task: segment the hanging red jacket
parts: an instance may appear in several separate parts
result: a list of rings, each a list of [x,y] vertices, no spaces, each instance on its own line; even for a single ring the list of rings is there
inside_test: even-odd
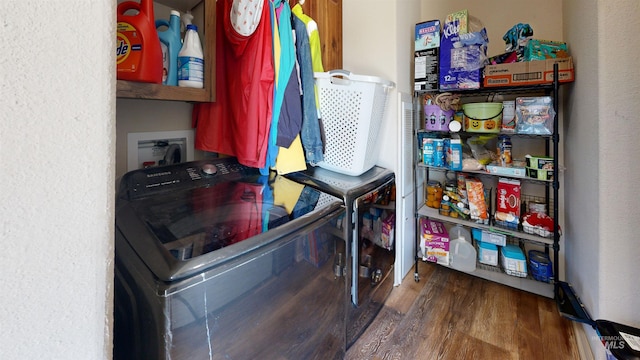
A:
[[[268,0],[218,0],[216,4],[216,102],[195,104],[193,112],[193,125],[196,129],[195,136],[195,149],[235,156],[242,165],[258,168],[264,167],[272,115],[275,71],[273,61],[273,53],[271,22]]]

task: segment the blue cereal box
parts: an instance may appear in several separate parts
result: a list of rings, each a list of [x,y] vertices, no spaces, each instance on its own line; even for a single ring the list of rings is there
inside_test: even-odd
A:
[[[423,90],[438,90],[439,59],[440,37],[441,26],[439,20],[431,20],[416,24],[415,28],[414,45],[414,90],[418,91]]]
[[[431,49],[440,47],[440,20],[431,20],[416,24],[415,29],[415,44],[414,51],[419,51]]]

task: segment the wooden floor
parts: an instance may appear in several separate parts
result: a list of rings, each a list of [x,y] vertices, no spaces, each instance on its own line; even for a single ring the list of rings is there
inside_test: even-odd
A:
[[[571,322],[560,316],[553,300],[498,284],[434,264],[419,263],[420,282],[416,283],[413,278],[413,269],[400,286],[394,288],[381,311],[366,331],[348,350],[345,359],[457,359],[580,359]]]

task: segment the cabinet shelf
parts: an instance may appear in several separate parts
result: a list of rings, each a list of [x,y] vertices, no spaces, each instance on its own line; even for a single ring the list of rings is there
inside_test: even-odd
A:
[[[200,30],[204,56],[204,88],[199,89],[140,82],[117,80],[116,93],[116,98],[135,99],[160,100],[190,102],[215,102],[215,52],[216,2],[212,0],[156,0],[155,2],[184,13],[190,10],[194,15],[194,23],[198,24]]]
[[[531,94],[548,93],[554,90],[554,86],[553,82],[548,84],[522,86],[500,87],[487,87],[476,89],[462,89],[445,91],[431,90],[425,90],[413,91],[416,96],[432,93],[448,92],[458,94],[462,97],[481,96],[495,94],[507,94],[520,95]]]
[[[428,207],[424,205],[418,209],[417,215],[445,222],[462,225],[467,227],[471,227],[498,233],[546,246],[552,246],[554,243],[554,239],[539,236],[494,225],[479,224],[471,220],[466,220],[439,214],[438,209]]]
[[[205,89],[201,89],[173,86],[168,86],[160,84],[145,83],[119,80],[117,82],[117,98],[141,99],[162,100],[192,102],[205,102],[210,101],[210,93]]]
[[[489,133],[485,133],[469,132],[461,131],[454,134],[459,134],[463,136],[470,137],[476,135],[494,135],[497,137],[501,135],[507,135],[511,137],[519,138],[544,139],[552,139],[554,134],[534,134],[512,133],[507,132]],[[439,134],[445,135],[452,133],[446,132],[429,130],[425,129],[417,129],[416,134],[420,133]]]
[[[544,184],[549,186],[553,184],[553,180],[542,180],[526,176],[509,175],[499,174],[495,174],[488,172],[484,170],[475,170],[477,171],[470,170],[456,171],[455,172],[459,172],[463,173],[476,175],[480,176],[495,177],[500,177],[516,179],[523,181],[535,183]],[[419,162],[415,165],[420,168],[424,168],[426,170],[444,172],[450,171],[454,172],[454,171],[447,168],[425,165],[423,162]]]

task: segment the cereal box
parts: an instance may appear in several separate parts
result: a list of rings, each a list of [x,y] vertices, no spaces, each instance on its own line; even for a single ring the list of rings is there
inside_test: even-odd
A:
[[[439,20],[432,20],[416,24],[415,28],[414,47],[414,91],[427,90],[438,90],[439,84],[439,61],[440,33],[441,29]]]

